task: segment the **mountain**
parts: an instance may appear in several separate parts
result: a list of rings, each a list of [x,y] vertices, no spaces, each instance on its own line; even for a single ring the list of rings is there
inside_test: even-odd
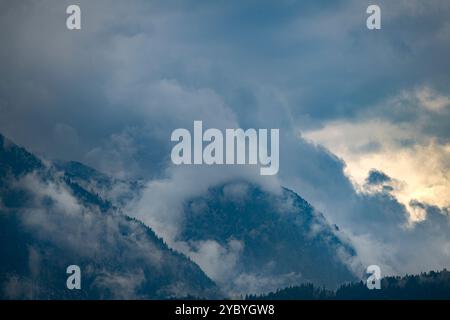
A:
[[[336,291],[317,287],[312,284],[307,284],[281,289],[271,293],[258,296],[254,295],[246,296],[250,300],[297,300],[301,299],[314,300],[334,299],[353,300],[372,300],[376,299],[391,300],[420,300],[424,299],[433,300],[446,300],[450,299],[450,272],[445,269],[437,272],[433,271],[416,275],[410,275],[390,277],[386,277],[381,280],[381,290],[369,290],[363,281],[341,285]]]
[[[120,212],[115,202],[104,198],[96,190],[110,190],[115,181],[83,165],[75,163],[52,163],[42,160],[0,135],[0,299],[94,299],[139,298],[143,299],[191,297],[221,297],[220,291],[198,266],[182,254],[172,250],[148,227]],[[66,267],[76,264],[81,268],[81,290],[68,290],[66,286]]]
[[[188,244],[192,250],[191,256],[206,272],[211,261],[205,258],[195,259],[207,244],[215,244],[219,247],[234,253],[233,259],[223,259],[221,265],[227,265],[226,277],[214,275],[214,271],[206,273],[231,293],[241,294],[245,292],[267,292],[279,288],[309,282],[334,289],[343,283],[358,280],[349,267],[357,254],[336,226],[331,226],[320,212],[316,211],[312,206],[293,191],[283,188],[279,194],[265,191],[260,187],[246,182],[235,181],[210,188],[208,194],[186,201],[184,208],[184,229],[177,240]]]
[[[358,279],[350,268],[357,254],[338,228],[329,224],[323,215],[293,191],[283,188],[279,193],[266,191],[257,185],[242,181],[232,181],[213,187],[204,195],[184,201],[183,227],[174,242],[175,251],[167,246],[149,227],[132,218],[132,212],[122,212],[126,204],[144,189],[143,182],[115,179],[78,162],[44,161],[0,135],[0,255],[3,261],[0,267],[0,298],[63,299],[217,297],[269,292],[281,288],[310,282],[333,289],[344,283]],[[66,290],[66,267],[73,264],[80,265],[82,272],[82,290]]]

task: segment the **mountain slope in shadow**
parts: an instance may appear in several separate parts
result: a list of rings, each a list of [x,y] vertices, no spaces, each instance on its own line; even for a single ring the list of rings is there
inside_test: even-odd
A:
[[[0,266],[0,299],[116,299],[121,298],[158,299],[188,297],[221,297],[220,291],[198,266],[182,254],[172,250],[147,226],[123,214],[112,203],[82,186],[72,174],[65,172],[63,167],[44,162],[0,135],[0,255],[2,262]],[[78,265],[81,269],[81,290],[68,290],[66,286],[66,268],[70,265]]]
[[[184,228],[178,240],[187,243],[193,252],[192,257],[198,256],[195,251],[202,251],[205,246],[212,243],[235,252],[234,260],[226,277],[218,277],[206,271],[215,281],[234,293],[251,292],[265,292],[286,286],[309,282],[331,288],[335,288],[343,283],[357,279],[350,267],[357,254],[336,226],[331,226],[321,213],[317,212],[311,205],[291,190],[283,188],[280,194],[269,193],[257,186],[246,182],[231,182],[209,189],[208,194],[186,202],[184,209]],[[208,271],[208,259],[194,259],[204,270]]]

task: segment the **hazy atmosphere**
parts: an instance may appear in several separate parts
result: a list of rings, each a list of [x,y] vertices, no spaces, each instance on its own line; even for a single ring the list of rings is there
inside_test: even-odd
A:
[[[257,257],[245,253],[253,247],[247,238],[230,229],[231,235],[200,229],[204,222],[197,212],[221,212],[219,208],[246,208],[263,194],[275,212],[292,212],[301,205],[316,218],[310,229],[317,233],[333,225],[339,232],[326,231],[333,244],[342,244],[336,255],[357,280],[368,265],[379,265],[384,275],[401,275],[442,269],[450,266],[450,3],[446,0],[420,1],[416,0],[376,1],[382,10],[382,28],[373,32],[366,27],[368,1],[100,1],[75,1],[81,8],[82,30],[67,30],[65,9],[72,1],[0,1],[0,133],[46,162],[78,161],[120,182],[106,191],[113,200],[131,181],[139,185],[139,191],[131,193],[121,204],[120,210],[153,230],[168,246],[192,260],[209,279],[201,280],[205,287],[210,279],[229,295],[265,292],[300,283],[304,273],[287,266],[272,267],[268,258],[262,272],[248,266]],[[260,175],[258,166],[174,165],[171,160],[171,133],[178,128],[193,129],[194,120],[202,120],[204,128],[279,128],[279,172],[271,176]],[[59,186],[28,175],[17,182],[38,197],[51,197],[68,218],[55,221],[50,213],[36,213],[25,220],[30,230],[56,230],[66,223],[73,223],[73,215],[84,210],[75,196]],[[88,243],[107,241],[104,228],[119,228],[118,223],[107,220],[106,225],[95,222]],[[131,277],[105,280],[122,285],[125,298],[146,274],[139,271]],[[161,261],[139,243],[148,261]],[[281,241],[274,254],[297,244]],[[91,217],[84,215],[81,223],[91,225]],[[80,234],[71,241],[83,243],[84,235]],[[295,194],[307,201],[312,207],[300,203]],[[117,246],[125,250],[129,244],[118,242]],[[227,230],[226,223],[218,218],[217,223]],[[330,277],[324,279],[324,285],[336,281]],[[342,280],[352,277],[342,270]],[[66,238],[53,231],[52,237]]]

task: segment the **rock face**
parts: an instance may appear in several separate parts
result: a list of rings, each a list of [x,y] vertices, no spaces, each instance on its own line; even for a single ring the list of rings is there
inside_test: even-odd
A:
[[[120,212],[113,204],[80,183],[88,181],[105,184],[112,182],[88,167],[73,164],[66,166],[45,163],[24,149],[19,147],[0,135],[0,258],[0,299],[97,299],[136,298],[221,297],[218,288],[202,271],[198,266],[183,255],[170,249],[150,228]],[[74,264],[81,267],[81,290],[68,290],[66,286],[66,267]],[[97,180],[81,175],[92,174]]]

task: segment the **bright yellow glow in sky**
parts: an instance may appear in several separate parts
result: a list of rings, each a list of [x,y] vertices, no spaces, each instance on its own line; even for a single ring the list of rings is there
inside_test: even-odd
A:
[[[359,192],[371,192],[364,184],[370,170],[375,169],[379,170],[396,180],[393,193],[400,203],[404,204],[410,214],[411,220],[422,220],[425,216],[425,212],[419,208],[410,207],[410,201],[415,200],[441,207],[450,207],[450,144],[444,145],[437,143],[436,139],[424,137],[419,137],[417,132],[412,127],[395,125],[379,120],[374,120],[366,122],[353,123],[345,122],[333,122],[321,129],[307,132],[302,134],[305,138],[322,145],[344,160],[346,164],[345,172],[349,177]]]

